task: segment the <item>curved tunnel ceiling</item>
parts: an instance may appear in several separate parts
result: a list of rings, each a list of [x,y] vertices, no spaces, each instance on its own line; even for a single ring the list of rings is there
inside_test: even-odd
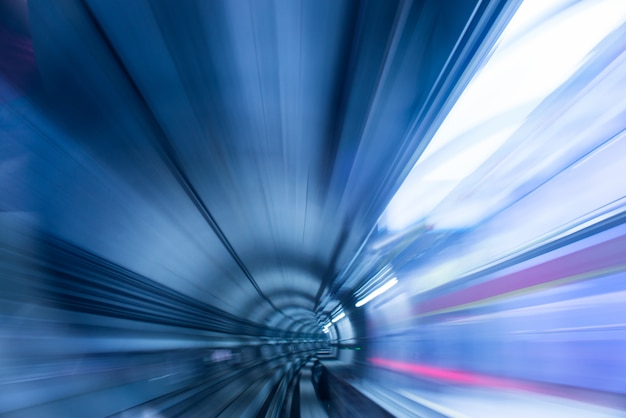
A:
[[[79,248],[124,271],[124,275],[151,280],[180,297],[192,299],[242,321],[240,331],[248,326],[321,333],[315,313],[335,308],[319,306],[323,295],[342,284],[331,286],[356,253],[402,178],[425,146],[419,131],[430,125],[478,47],[510,1],[306,1],[262,2],[76,1],[52,2],[29,1],[31,36],[42,88],[36,93],[36,107],[26,110],[13,103],[14,113],[25,125],[18,134],[32,145],[29,164],[36,166],[37,188],[19,209],[36,213],[38,228],[66,248]]]

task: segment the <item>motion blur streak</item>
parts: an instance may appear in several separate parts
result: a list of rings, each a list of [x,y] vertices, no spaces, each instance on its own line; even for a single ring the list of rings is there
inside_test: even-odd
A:
[[[14,418],[121,417],[625,417],[626,409],[626,1],[611,0],[0,0],[0,416]]]
[[[454,383],[492,387],[500,388],[521,389],[526,387],[522,384],[511,380],[499,379],[461,371],[443,369],[425,365],[399,362],[380,358],[370,358],[369,361],[375,365],[385,367],[389,369],[413,374],[423,378],[429,378]]]
[[[510,293],[518,293],[522,291],[530,291],[539,286],[563,284],[579,280],[589,279],[626,271],[626,236],[621,236],[592,246],[534,266],[495,278],[483,283],[436,298],[431,299],[417,307],[419,314],[435,313],[474,306],[478,302],[487,302],[496,297],[506,296]]]

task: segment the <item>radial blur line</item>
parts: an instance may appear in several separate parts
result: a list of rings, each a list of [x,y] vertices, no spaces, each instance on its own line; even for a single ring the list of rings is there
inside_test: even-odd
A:
[[[126,78],[141,104],[146,111],[146,115],[155,129],[155,136],[158,141],[158,150],[163,160],[182,188],[219,239],[233,259],[260,296],[275,310],[290,319],[294,320],[275,305],[264,293],[227,238],[186,174],[174,148],[169,139],[134,80],[103,29],[93,11],[86,0],[82,0],[82,5],[97,31],[107,46],[111,54]]]
[[[217,308],[197,301],[192,298],[110,262],[81,248],[53,237],[45,236],[40,245],[50,254],[34,264],[42,263],[47,271],[63,272],[46,284],[40,284],[35,287],[48,291],[59,304],[69,310],[171,325],[184,325],[189,328],[216,331],[232,334],[245,333],[251,335],[259,335],[262,330],[257,323],[235,316]],[[106,303],[101,300],[106,297]]]

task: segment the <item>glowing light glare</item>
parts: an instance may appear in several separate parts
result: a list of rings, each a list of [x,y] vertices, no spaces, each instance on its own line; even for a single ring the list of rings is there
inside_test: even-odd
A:
[[[544,0],[525,0],[501,36],[490,59],[473,78],[461,95],[421,157],[426,158],[474,127],[499,117],[504,111],[518,109],[508,116],[512,125],[518,124],[546,97],[570,78],[585,60],[588,55],[601,40],[623,23],[626,13],[626,2],[619,0],[587,1],[568,7],[565,1],[555,7],[563,9],[559,14],[546,13]],[[529,29],[520,34],[519,27]]]
[[[341,313],[332,319],[332,323],[336,323],[337,322],[346,316],[344,312],[341,312]]]
[[[355,305],[355,307],[360,307],[364,305],[373,299],[379,296],[391,288],[398,283],[397,278],[393,278],[380,287],[375,290],[368,295],[364,298],[358,301]]]
[[[449,194],[499,150],[537,107],[579,70],[599,43],[626,21],[626,2],[622,0],[589,0],[572,4],[566,1],[525,0],[498,40],[488,60],[473,77],[433,136],[428,146],[389,204],[381,221],[389,230],[401,230],[418,222],[429,220],[432,212],[437,210]],[[462,208],[461,202],[449,202]],[[485,216],[491,208],[485,207]]]
[[[480,140],[471,145],[462,153],[454,155],[452,158],[446,160],[431,171],[425,174],[424,179],[428,181],[459,181],[467,177],[475,171],[497,150],[501,147],[504,143],[515,131],[519,125],[514,125],[501,130],[486,138]]]

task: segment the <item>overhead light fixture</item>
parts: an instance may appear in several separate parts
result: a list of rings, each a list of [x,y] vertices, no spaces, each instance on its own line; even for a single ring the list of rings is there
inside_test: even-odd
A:
[[[332,323],[336,323],[337,322],[346,316],[344,312],[341,312],[341,313],[332,319]]]
[[[398,283],[397,278],[393,278],[380,287],[373,291],[365,297],[356,302],[355,307],[360,307],[364,305],[373,299],[382,294],[391,288]]]

